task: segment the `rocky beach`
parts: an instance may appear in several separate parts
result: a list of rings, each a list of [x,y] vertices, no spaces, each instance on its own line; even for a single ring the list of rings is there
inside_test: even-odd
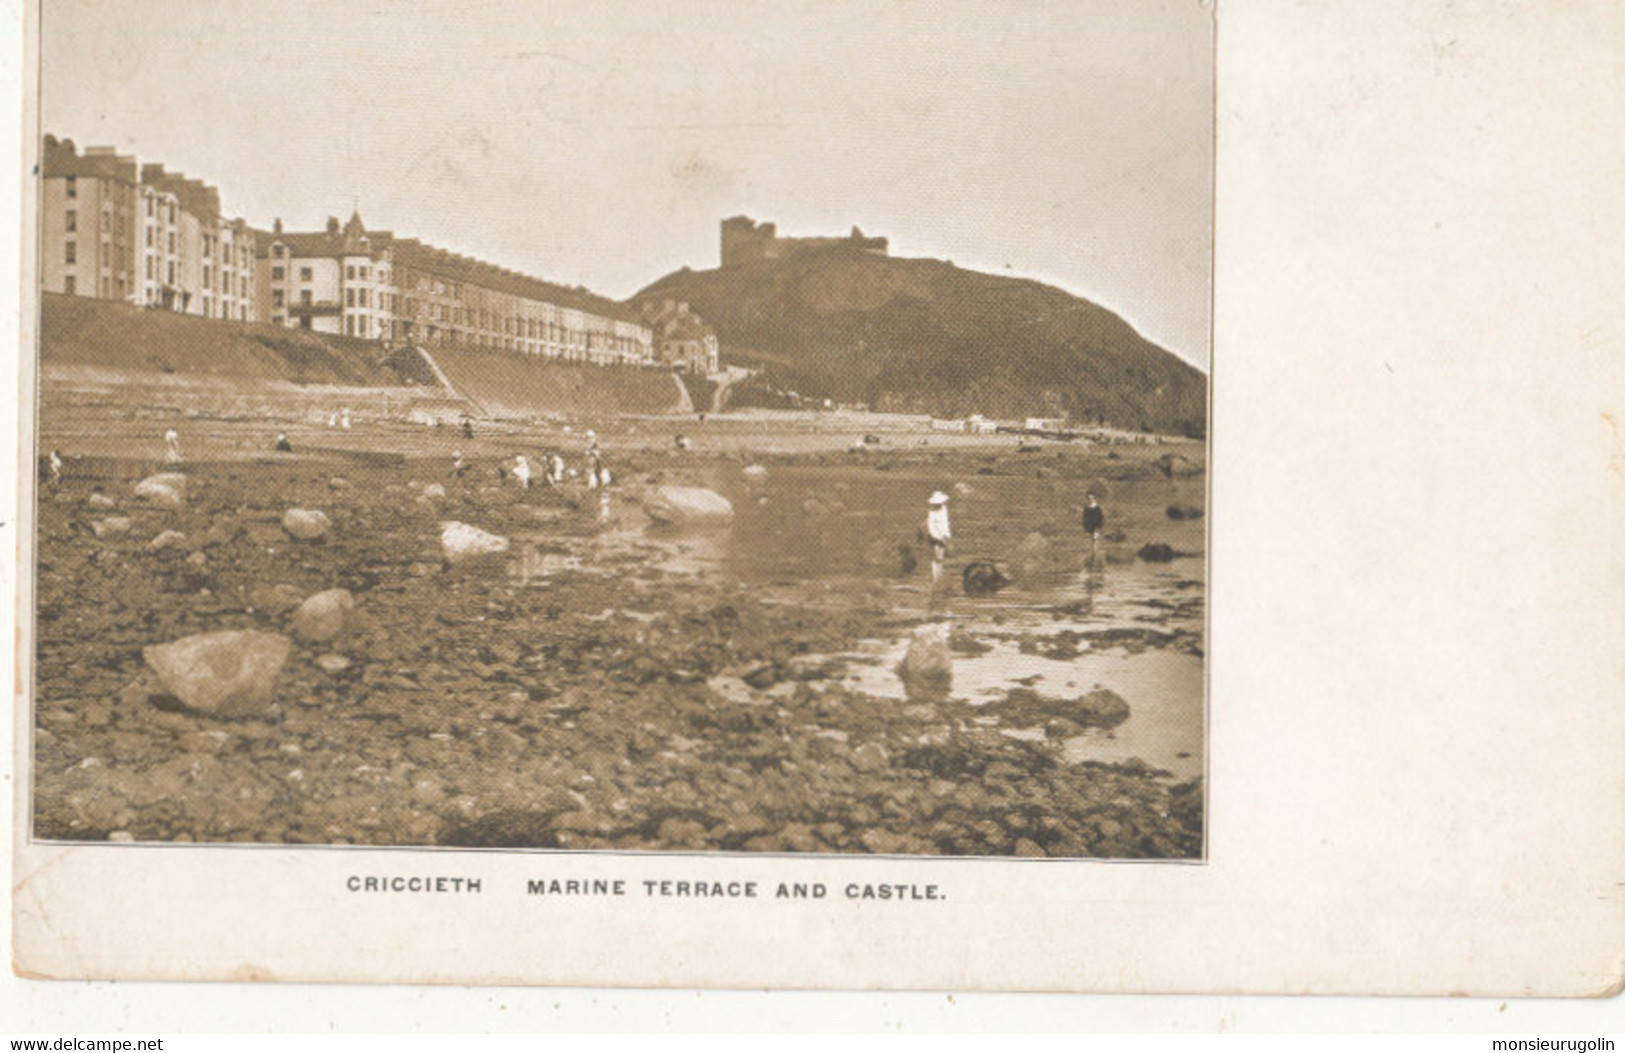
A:
[[[770,416],[700,422],[622,419],[598,424],[615,485],[592,491],[580,477],[527,489],[499,470],[521,452],[538,465],[554,449],[580,468],[583,426],[481,427],[479,437],[365,420],[342,434],[307,422],[187,421],[185,462],[165,466],[151,426],[136,413],[74,433],[71,413],[45,442],[69,454],[62,483],[41,485],[37,519],[34,836],[50,840],[1199,859],[1203,851],[1204,460],[1200,444],[1092,444],[926,435],[865,422]],[[952,489],[956,547],[935,587],[917,533],[930,491]],[[1098,548],[1077,527],[1084,490],[1100,491],[1110,518]],[[962,573],[973,562],[996,567],[1004,587],[968,596]],[[290,430],[295,453],[272,456],[263,435]]]

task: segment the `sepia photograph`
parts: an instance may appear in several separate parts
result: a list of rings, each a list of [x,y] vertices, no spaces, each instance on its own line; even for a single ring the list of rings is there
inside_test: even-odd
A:
[[[0,315],[16,318],[0,518],[11,680],[11,980],[0,985],[0,1017],[71,1036],[99,1026],[425,1030],[588,1026],[947,1027],[1242,1030],[1323,1010],[1361,1030],[1370,996],[1405,999],[1395,1019],[1526,1035],[1559,1016],[1616,1032],[1625,926],[1625,731],[1619,610],[1625,459],[1619,120],[1625,7],[1599,0],[1556,7],[1295,0],[1096,2],[805,0],[343,0],[19,0],[14,183],[15,281],[0,283]]]
[[[33,510],[26,792],[30,843],[334,847],[1184,862],[1206,859],[1208,461],[1214,186],[1214,16],[1205,4],[748,4],[138,3],[44,0],[38,12],[34,278]]]

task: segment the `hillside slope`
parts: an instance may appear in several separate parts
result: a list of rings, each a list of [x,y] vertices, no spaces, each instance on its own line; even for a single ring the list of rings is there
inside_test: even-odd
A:
[[[430,354],[459,392],[474,401],[482,413],[496,417],[520,417],[614,413],[655,414],[683,411],[690,409],[683,387],[671,371],[559,363],[515,352],[462,348],[435,348]]]
[[[263,324],[229,322],[143,309],[117,302],[45,293],[41,303],[41,350],[43,366],[76,366],[139,373],[173,373],[245,380],[367,387],[399,387],[419,379],[409,367],[391,368],[378,344]]]
[[[760,367],[766,383],[816,397],[866,403],[878,410],[956,415],[979,413],[1005,418],[1068,413],[1075,421],[1194,434],[1206,432],[1206,376],[1141,336],[1109,310],[1044,284],[959,269],[944,261],[882,257],[831,250],[707,271],[683,270],[666,276],[632,297],[638,307],[668,298],[685,301],[716,329],[728,363]]]

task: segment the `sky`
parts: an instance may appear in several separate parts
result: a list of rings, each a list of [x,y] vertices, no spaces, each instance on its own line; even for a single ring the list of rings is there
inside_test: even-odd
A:
[[[1045,281],[1113,309],[1152,340],[1205,369],[1209,353],[1213,107],[1211,7],[1198,0],[930,0],[610,0],[555,2],[481,0],[41,0],[40,130],[85,145],[107,145],[219,186],[224,210],[257,226],[311,229],[358,206],[364,222],[538,276],[622,299],[676,268],[718,266],[718,222],[737,213],[776,223],[781,235],[843,235],[853,226],[890,239],[892,255],[948,259],[961,267]]]

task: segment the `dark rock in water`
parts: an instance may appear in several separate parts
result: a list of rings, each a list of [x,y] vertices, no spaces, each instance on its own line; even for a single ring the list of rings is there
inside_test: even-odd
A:
[[[1202,509],[1191,505],[1172,504],[1167,507],[1166,514],[1169,519],[1177,521],[1201,519],[1203,513]]]
[[[288,584],[254,586],[249,594],[249,601],[253,607],[272,615],[279,615],[295,608],[302,602],[302,596],[298,589]]]
[[[1149,562],[1170,562],[1178,555],[1172,547],[1164,543],[1151,543],[1142,547],[1137,554],[1140,559]]]
[[[976,561],[966,566],[962,574],[963,591],[968,595],[991,595],[1010,584],[1010,580],[995,564],[985,561]]]
[[[1107,689],[1098,688],[1081,697],[1070,699],[1044,695],[1029,688],[1012,688],[1001,701],[988,704],[984,709],[1015,727],[1049,726],[1054,723],[1057,734],[1048,737],[1064,737],[1075,726],[1081,728],[1092,727],[1111,728],[1121,723],[1130,716],[1129,706],[1119,695]]]

